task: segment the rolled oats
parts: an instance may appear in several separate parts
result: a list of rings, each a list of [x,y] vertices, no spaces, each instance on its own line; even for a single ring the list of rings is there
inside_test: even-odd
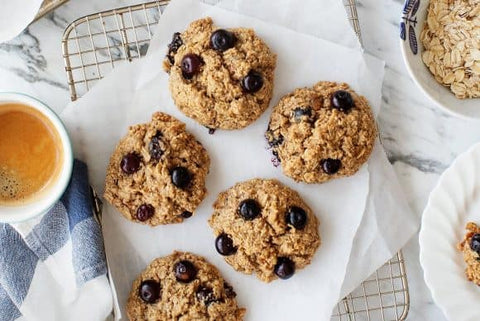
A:
[[[480,97],[480,0],[431,0],[428,9],[426,22],[420,36],[424,49],[422,56],[423,61],[438,82],[447,87],[460,99]]]

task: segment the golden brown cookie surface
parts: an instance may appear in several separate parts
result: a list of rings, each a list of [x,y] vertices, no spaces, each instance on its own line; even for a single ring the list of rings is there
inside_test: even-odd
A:
[[[274,155],[278,158],[284,174],[298,181],[309,183],[321,183],[334,178],[353,175],[368,159],[372,151],[377,133],[374,117],[368,102],[363,96],[358,96],[346,83],[324,82],[319,82],[311,88],[300,88],[282,98],[273,110],[267,131],[265,135]]]
[[[174,35],[164,62],[164,68],[170,75],[169,86],[174,102],[183,113],[205,126],[214,129],[236,129],[243,128],[258,119],[268,106],[272,96],[276,55],[272,53],[266,44],[257,36],[253,30],[244,28],[220,29],[213,25],[211,18],[204,18],[191,23],[185,31]]]
[[[133,283],[132,289],[128,300],[126,310],[130,321],[159,320],[170,321],[179,320],[218,321],[216,320],[235,321],[243,320],[245,309],[239,308],[235,299],[236,294],[233,289],[222,277],[216,268],[201,257],[191,253],[175,252],[168,256],[155,259],[138,277]]]
[[[121,139],[111,157],[107,173],[104,197],[128,219],[134,221],[154,226],[161,224],[178,223],[191,216],[206,194],[205,180],[209,170],[210,162],[207,152],[194,136],[186,131],[184,124],[168,114],[160,113],[154,113],[150,123],[131,126],[126,136]]]
[[[478,285],[480,285],[480,254],[478,251],[480,251],[480,227],[473,222],[469,222],[466,226],[467,233],[466,234],[463,241],[458,245],[458,249],[463,252],[464,260],[467,266],[465,270],[465,274],[468,280],[473,282]],[[476,252],[473,248],[472,250],[472,245],[477,248]]]
[[[309,264],[320,243],[320,238],[318,232],[318,220],[297,192],[272,179],[253,179],[237,184],[220,194],[214,204],[214,212],[209,221],[216,237],[215,245],[217,250],[235,270],[248,274],[254,273],[262,281],[269,282],[279,277],[286,279],[290,277],[298,270]]]

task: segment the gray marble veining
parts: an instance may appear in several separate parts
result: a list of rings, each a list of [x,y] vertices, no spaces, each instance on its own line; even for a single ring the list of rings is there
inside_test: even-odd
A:
[[[26,93],[38,98],[46,103],[59,113],[69,101],[69,96],[62,56],[61,42],[64,29],[72,21],[85,15],[109,9],[139,3],[134,0],[111,0],[93,1],[71,0],[52,13],[35,22],[19,36],[9,42],[0,44],[0,91],[16,91]]]
[[[480,138],[480,129],[477,122],[461,120],[443,112],[421,93],[410,78],[403,63],[400,50],[399,23],[404,1],[399,0],[391,1],[359,0],[359,12],[366,51],[386,60],[386,70],[384,86],[382,91],[383,101],[382,110],[379,116],[379,126],[383,144],[416,213],[420,216],[426,204],[429,193],[436,183],[440,174],[448,167],[458,154],[466,150]],[[419,253],[418,238],[414,238],[403,248],[406,258],[411,298],[411,308],[408,320],[446,320],[439,308],[434,304],[429,291],[423,280],[423,274],[418,257]]]

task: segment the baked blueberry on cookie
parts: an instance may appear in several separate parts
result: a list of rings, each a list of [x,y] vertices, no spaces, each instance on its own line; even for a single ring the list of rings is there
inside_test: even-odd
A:
[[[473,222],[469,222],[466,226],[467,233],[466,234],[463,241],[458,245],[458,249],[463,252],[464,260],[467,266],[465,270],[465,274],[468,280],[471,281],[480,286],[480,227]]]
[[[268,282],[278,278],[288,279],[298,270],[309,264],[320,243],[320,238],[318,232],[318,221],[316,217],[297,192],[283,185],[279,181],[272,179],[253,179],[237,184],[220,194],[214,204],[214,212],[209,221],[216,237],[215,244],[216,251],[236,270],[248,274],[255,273],[260,280]]]
[[[134,282],[126,307],[128,317],[130,321],[159,320],[165,321],[184,320],[212,321],[214,320],[235,321],[243,320],[245,309],[239,308],[235,299],[236,294],[231,286],[224,280],[216,268],[201,257],[190,253],[175,252],[168,256],[155,259],[138,277]]]
[[[273,110],[268,127],[265,135],[274,155],[282,167],[283,173],[297,181],[309,183],[321,183],[334,178],[353,175],[368,159],[372,151],[377,133],[374,117],[370,107],[365,97],[357,95],[346,83],[324,82],[316,83],[312,88],[300,88],[282,98]]]
[[[267,109],[272,95],[276,57],[262,40],[257,36],[253,30],[244,28],[222,29],[215,27],[211,18],[205,18],[192,22],[184,32],[174,34],[171,42],[168,47],[168,52],[164,62],[164,68],[170,75],[169,86],[174,102],[181,111],[201,124],[211,129],[237,129],[246,127],[257,119]]]
[[[207,152],[202,145],[193,135],[187,132],[183,123],[169,115],[160,112],[153,114],[151,122],[130,127],[126,136],[121,139],[111,157],[107,173],[104,197],[128,219],[134,221],[154,226],[161,224],[178,223],[191,216],[206,194],[205,179],[209,170],[210,160]]]

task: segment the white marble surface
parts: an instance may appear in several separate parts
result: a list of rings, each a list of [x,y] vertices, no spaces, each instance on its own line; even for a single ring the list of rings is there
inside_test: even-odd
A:
[[[416,87],[408,76],[400,54],[398,24],[403,4],[403,0],[359,0],[358,7],[365,47],[367,51],[385,60],[387,64],[386,76],[383,91],[383,104],[379,119],[380,132],[383,144],[406,192],[412,207],[419,218],[426,203],[430,191],[434,186],[441,172],[452,162],[455,157],[480,139],[480,127],[478,122],[457,119],[440,111]],[[60,112],[70,100],[61,49],[61,40],[64,29],[68,23],[81,16],[98,11],[135,3],[140,0],[71,0],[67,4],[33,24],[21,35],[8,43],[0,44],[0,91],[10,91],[23,92],[39,98],[51,106],[55,111]],[[418,258],[418,241],[416,236],[404,249],[406,259],[411,298],[411,306],[408,320],[445,321],[444,316],[432,301],[430,294],[423,281],[422,272]]]

